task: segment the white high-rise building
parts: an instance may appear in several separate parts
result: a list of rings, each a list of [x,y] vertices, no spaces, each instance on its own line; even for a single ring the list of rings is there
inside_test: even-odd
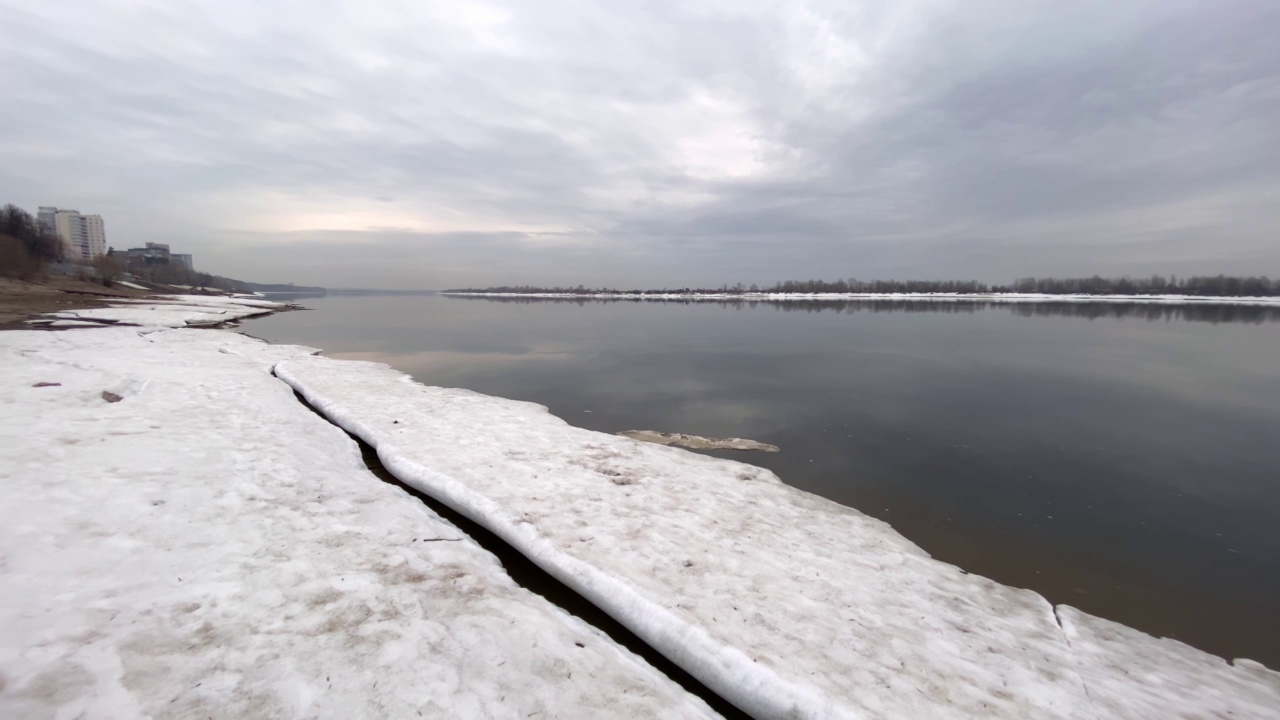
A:
[[[90,257],[92,259],[105,255],[107,249],[104,225],[101,215],[84,215],[88,237]]]
[[[90,259],[87,225],[83,217],[79,212],[72,210],[58,210],[55,215],[55,232],[64,244],[66,259],[70,261]]]
[[[82,215],[78,211],[43,206],[39,208],[38,219],[41,225],[58,236],[64,246],[67,260],[73,261],[77,260],[88,261],[104,255],[107,249],[104,224],[100,215]]]

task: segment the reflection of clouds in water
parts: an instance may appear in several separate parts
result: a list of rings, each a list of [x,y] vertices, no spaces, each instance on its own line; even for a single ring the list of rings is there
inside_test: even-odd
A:
[[[716,433],[729,435],[740,434],[773,434],[781,428],[791,424],[799,424],[804,421],[799,414],[786,412],[773,403],[742,401],[717,401],[712,399],[698,398],[680,402],[670,408],[670,427],[658,428],[665,432]]]
[[[611,353],[597,362],[586,362],[580,353],[563,351],[564,343],[548,343],[522,354],[427,351],[406,353],[362,352],[326,353],[336,359],[385,363],[427,384],[445,383],[485,392],[487,385],[500,377],[505,384],[536,383],[535,379],[549,375],[562,382],[568,379],[587,405],[622,407],[647,405],[670,421],[661,431],[740,433],[745,430],[773,433],[790,424],[802,424],[808,420],[803,403],[780,403],[775,399],[755,401],[738,397],[717,400],[716,394],[725,394],[725,388],[707,375],[684,366],[673,368],[654,363],[652,357],[634,361],[628,353]]]
[[[1060,321],[1042,332],[1021,328],[1017,324],[992,328],[982,339],[1006,348],[1006,353],[993,353],[988,349],[960,348],[970,362],[1011,374],[1030,375],[1025,381],[1051,385],[1069,377],[1086,386],[1110,385],[1118,397],[1147,393],[1194,405],[1185,410],[1193,414],[1198,408],[1232,412],[1247,411],[1258,416],[1272,416],[1280,397],[1280,364],[1272,363],[1280,336],[1273,329],[1239,325],[1208,326],[1177,323],[1077,323]]]
[[[521,354],[495,353],[478,353],[450,351],[386,352],[358,352],[324,353],[336,359],[384,363],[413,376],[424,383],[431,384],[430,376],[434,373],[454,374],[460,371],[488,371],[513,368],[531,363],[564,363],[576,358],[575,353],[535,351]]]

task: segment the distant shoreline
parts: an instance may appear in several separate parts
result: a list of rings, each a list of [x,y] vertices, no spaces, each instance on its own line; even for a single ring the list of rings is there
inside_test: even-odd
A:
[[[770,292],[718,293],[637,293],[627,292],[609,293],[530,293],[463,291],[441,291],[440,295],[452,297],[553,299],[569,300],[588,299],[646,301],[679,300],[683,301],[758,302],[803,301],[833,302],[868,301],[1045,303],[1104,303],[1184,305],[1190,304],[1209,305],[1239,305],[1280,307],[1280,297],[1242,296],[1160,295],[1108,295],[1025,293],[774,293]]]

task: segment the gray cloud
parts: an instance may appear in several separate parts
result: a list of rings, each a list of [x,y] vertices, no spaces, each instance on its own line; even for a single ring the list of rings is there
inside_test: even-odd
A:
[[[136,2],[0,0],[0,64],[9,100],[0,109],[0,199],[28,206],[55,204],[104,214],[112,245],[162,240],[192,251],[203,269],[240,277],[342,286],[433,287],[511,283],[683,285],[805,277],[972,277],[1000,281],[1027,274],[1280,271],[1280,48],[1280,10],[1270,0],[1090,2],[716,3],[578,2],[427,4],[404,2]]]

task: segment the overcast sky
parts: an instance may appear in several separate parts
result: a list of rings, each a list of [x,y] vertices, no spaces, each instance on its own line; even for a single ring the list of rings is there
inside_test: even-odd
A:
[[[993,0],[609,2],[451,2],[367,0],[0,0],[0,202],[68,207],[104,215],[109,243],[119,248],[157,240],[194,254],[197,268],[244,279],[359,287],[435,288],[513,283],[648,286],[765,282],[791,278],[971,278],[1000,282],[1027,275],[1280,272],[1280,3],[1275,0]]]

